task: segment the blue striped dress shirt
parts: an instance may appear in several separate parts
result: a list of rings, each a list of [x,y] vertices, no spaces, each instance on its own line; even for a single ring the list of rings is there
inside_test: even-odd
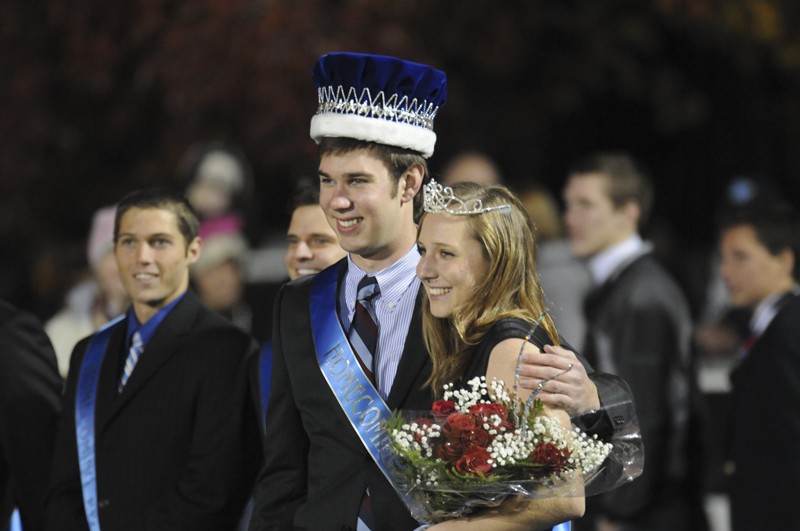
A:
[[[377,365],[374,369],[380,393],[385,400],[388,396],[404,349],[420,283],[415,274],[416,267],[420,257],[415,244],[401,259],[383,270],[371,274],[377,278],[380,294],[373,301],[379,326],[377,353]],[[359,268],[348,255],[348,269],[339,297],[339,317],[345,331],[349,332],[355,308],[358,283],[367,273]]]

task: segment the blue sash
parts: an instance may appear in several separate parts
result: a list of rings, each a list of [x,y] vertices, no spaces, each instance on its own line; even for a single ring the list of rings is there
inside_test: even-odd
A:
[[[76,394],[75,413],[76,435],[83,500],[87,521],[91,531],[100,531],[97,498],[97,486],[95,452],[95,436],[94,427],[95,415],[95,405],[100,369],[111,334],[112,327],[124,318],[124,314],[104,325],[90,340],[79,372]]]
[[[318,360],[322,373],[348,419],[370,455],[391,484],[394,485],[386,469],[385,463],[391,456],[389,445],[389,436],[383,432],[382,426],[391,416],[391,412],[371,382],[364,373],[341,326],[336,309],[336,292],[338,276],[338,265],[333,265],[318,273],[313,281],[310,299],[311,326]]]
[[[263,346],[259,354],[259,381],[261,405],[261,421],[262,429],[265,429],[267,410],[271,386],[272,345],[271,341],[267,341]]]
[[[23,531],[21,522],[21,518],[18,510],[16,508],[12,514],[10,522],[8,527],[8,531]]]

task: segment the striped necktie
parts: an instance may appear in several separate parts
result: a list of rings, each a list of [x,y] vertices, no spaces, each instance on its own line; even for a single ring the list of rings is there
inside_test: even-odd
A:
[[[358,284],[355,311],[350,330],[349,338],[362,364],[363,369],[371,381],[375,384],[374,369],[374,358],[377,352],[378,336],[378,325],[374,307],[372,301],[380,292],[376,278],[372,276],[364,276]]]
[[[144,347],[140,331],[136,331],[132,337],[131,346],[129,350],[129,353],[126,359],[120,383],[118,387],[118,391],[121,392],[126,384],[142,352]]]
[[[374,359],[377,353],[378,333],[378,326],[372,301],[380,292],[376,278],[372,276],[364,276],[358,284],[355,311],[350,330],[349,337],[351,343],[358,356],[359,361],[367,376],[377,388],[376,380],[374,374]],[[376,529],[373,518],[370,495],[367,489],[360,505],[356,531],[367,531]]]

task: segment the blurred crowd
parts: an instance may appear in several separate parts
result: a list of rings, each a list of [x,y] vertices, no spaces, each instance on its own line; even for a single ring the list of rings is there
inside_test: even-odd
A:
[[[649,223],[642,211],[631,216],[631,236],[638,234],[635,247],[654,256],[653,270],[642,274],[635,296],[658,298],[661,286],[668,283],[670,308],[663,311],[675,318],[682,337],[669,347],[678,359],[664,360],[665,371],[673,371],[686,402],[681,419],[670,419],[663,422],[683,422],[681,450],[686,465],[677,484],[695,493],[710,524],[697,524],[692,529],[729,530],[732,458],[727,432],[732,416],[730,373],[740,364],[752,323],[754,304],[734,304],[731,298],[731,277],[725,275],[718,240],[702,248],[688,248],[659,219]],[[285,210],[283,227],[253,227],[254,176],[245,154],[234,146],[215,143],[192,147],[180,163],[180,189],[197,213],[203,248],[198,260],[191,267],[191,286],[204,304],[253,337],[260,346],[270,341],[274,299],[283,282],[317,272],[345,255],[318,205],[317,176],[310,175],[295,179],[293,199]],[[578,351],[594,353],[589,359],[611,373],[620,360],[608,360],[598,344],[597,321],[624,309],[591,306],[592,297],[607,280],[588,259],[604,248],[580,250],[580,236],[607,221],[600,218],[581,223],[578,212],[591,195],[589,176],[604,172],[600,167],[574,170],[562,179],[564,190],[551,190],[538,179],[525,176],[504,177],[501,162],[482,152],[462,152],[432,173],[445,184],[467,181],[485,185],[507,183],[523,201],[538,231],[537,266],[550,312],[562,336]],[[54,288],[49,296],[58,295],[58,308],[52,302],[24,307],[41,321],[53,348],[60,380],[67,377],[75,344],[127,310],[130,302],[118,274],[113,242],[116,205],[98,205],[84,243],[85,258],[75,271],[62,270],[61,277],[72,280],[66,289]],[[766,180],[750,176],[732,176],[713,208],[720,223],[734,214],[758,208],[773,209],[782,202],[781,193]],[[25,507],[2,489],[4,510],[11,506]],[[604,530],[604,508],[598,504],[595,525]],[[651,381],[630,383],[644,395]],[[666,339],[651,330],[650,340]],[[4,475],[0,472],[0,489],[6,488]],[[637,402],[647,403],[649,399],[636,395]],[[46,288],[37,290],[47,302]],[[283,233],[285,238],[263,237]],[[610,347],[618,351],[625,347],[617,344]],[[686,350],[677,345],[685,339]]]

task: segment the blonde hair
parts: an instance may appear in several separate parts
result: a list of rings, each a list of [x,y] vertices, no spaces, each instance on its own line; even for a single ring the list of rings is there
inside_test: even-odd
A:
[[[431,386],[436,394],[440,394],[442,385],[460,379],[473,351],[493,325],[501,319],[514,317],[535,323],[545,312],[543,292],[536,270],[535,255],[535,232],[530,218],[518,198],[503,186],[481,187],[471,183],[458,183],[452,185],[455,195],[464,200],[480,199],[484,207],[510,205],[510,210],[497,210],[475,215],[464,216],[468,222],[470,235],[480,243],[488,263],[487,272],[476,287],[472,298],[447,318],[436,318],[431,313],[427,296],[423,302],[423,337],[433,363],[432,373],[426,384]],[[545,314],[541,323],[554,344],[560,344],[558,333],[550,316]],[[427,214],[420,221],[421,228]]]

